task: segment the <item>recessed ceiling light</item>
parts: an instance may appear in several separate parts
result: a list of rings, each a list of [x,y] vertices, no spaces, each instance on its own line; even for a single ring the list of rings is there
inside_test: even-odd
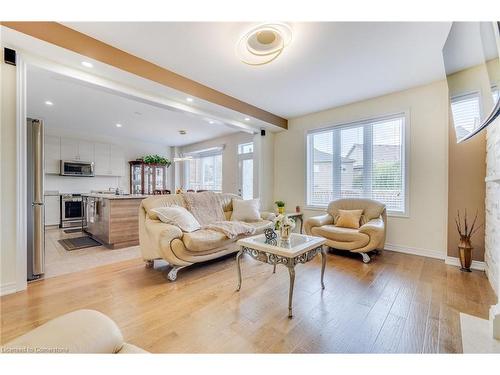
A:
[[[214,124],[214,122],[215,121],[211,120],[210,119],[209,124]]]
[[[188,97],[188,98],[185,99],[189,102],[193,102],[193,98]]]
[[[81,64],[85,67],[89,68],[93,68],[93,64],[89,62],[85,61],[81,62]]]
[[[121,128],[122,126],[122,124],[118,123],[116,125],[117,128]]]
[[[291,44],[292,36],[292,30],[289,25],[282,23],[271,23],[259,25],[255,27],[246,33],[239,41],[237,47],[237,53],[242,62],[251,65],[261,65],[266,64],[272,61],[280,55],[287,45]]]
[[[53,106],[53,102],[49,101],[45,101],[45,104],[49,106]]]
[[[184,135],[188,134],[187,133],[186,130],[179,130],[179,134]]]
[[[247,121],[250,121],[250,118],[247,117],[243,120]]]

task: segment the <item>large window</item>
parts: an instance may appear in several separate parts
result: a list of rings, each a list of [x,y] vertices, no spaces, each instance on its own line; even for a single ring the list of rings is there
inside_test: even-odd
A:
[[[187,189],[196,191],[201,190],[222,191],[222,148],[215,148],[212,149],[189,154],[193,158],[186,163]]]
[[[374,120],[360,122],[317,130],[307,133],[307,206],[326,207],[330,201],[340,198],[369,198],[381,201],[386,204],[387,210],[393,213],[407,214],[407,205],[405,155],[405,114]]]

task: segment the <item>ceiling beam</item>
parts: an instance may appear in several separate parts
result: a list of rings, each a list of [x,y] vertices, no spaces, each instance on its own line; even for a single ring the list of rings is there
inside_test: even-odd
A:
[[[128,72],[156,82],[187,94],[230,109],[272,124],[287,130],[288,120],[266,111],[194,81],[148,61],[128,53],[56,22],[8,22],[2,21],[1,25],[44,41],[72,51],[85,56]]]

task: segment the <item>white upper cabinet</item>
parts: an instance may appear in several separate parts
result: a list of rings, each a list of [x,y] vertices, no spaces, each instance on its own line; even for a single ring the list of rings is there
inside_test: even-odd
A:
[[[78,157],[78,140],[69,138],[61,138],[61,152],[60,152],[62,161],[63,160],[79,160]]]
[[[95,143],[94,147],[95,155],[95,167],[94,165],[96,175],[111,175],[110,166],[110,145],[103,143]]]
[[[69,138],[61,138],[61,160],[69,160],[90,162],[94,162],[94,143],[92,142],[80,140]]]
[[[46,135],[45,138],[44,159],[45,167],[45,173],[54,174],[58,174],[60,171],[61,147],[60,142],[60,137]]]
[[[78,157],[80,157],[76,160],[88,162],[93,162],[94,160],[94,143],[92,142],[84,141],[80,140],[79,142],[78,140]]]
[[[94,167],[95,175],[100,176],[125,176],[125,159],[123,150],[117,146],[112,144],[87,141],[47,135],[45,138],[45,167],[46,173],[59,173],[59,160],[69,160],[89,162],[94,162]]]
[[[115,145],[110,145],[110,166],[111,174],[115,176],[123,176],[124,174],[124,170],[125,158],[122,149]]]

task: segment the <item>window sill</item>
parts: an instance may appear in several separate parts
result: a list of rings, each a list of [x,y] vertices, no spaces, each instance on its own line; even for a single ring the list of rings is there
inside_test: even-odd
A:
[[[402,218],[409,218],[410,216],[408,213],[395,211],[387,211],[387,216],[389,217]],[[327,206],[312,206],[308,205],[306,206],[305,206],[304,210],[310,211],[314,211],[325,212],[327,208]]]

